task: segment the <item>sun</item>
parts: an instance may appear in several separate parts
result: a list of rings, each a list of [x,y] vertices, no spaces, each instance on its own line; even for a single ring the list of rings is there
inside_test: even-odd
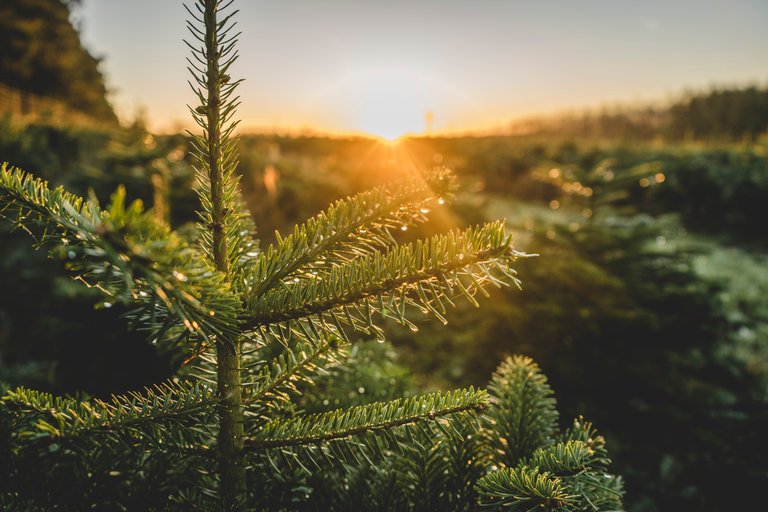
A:
[[[362,91],[357,123],[362,131],[378,136],[387,140],[394,140],[407,134],[419,133],[424,130],[424,114],[429,108],[423,102],[414,86],[403,80],[387,79],[370,82]]]
[[[402,69],[383,68],[360,72],[346,78],[341,87],[347,96],[345,101],[350,108],[349,113],[350,121],[355,130],[389,141],[395,141],[405,135],[423,133],[426,127],[425,119],[430,111],[429,96],[429,83],[422,75]]]

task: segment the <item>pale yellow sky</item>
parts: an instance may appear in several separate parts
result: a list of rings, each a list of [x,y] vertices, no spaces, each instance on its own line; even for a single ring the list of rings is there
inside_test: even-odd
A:
[[[240,2],[241,58],[231,74],[244,78],[240,116],[246,129],[292,131],[308,128],[338,132],[365,132],[388,137],[424,131],[426,112],[434,112],[434,129],[454,131],[500,127],[518,117],[618,102],[663,101],[687,87],[701,88],[714,84],[767,83],[768,74],[768,2],[760,0],[534,1],[502,0],[391,0],[386,2],[357,0],[252,0]],[[180,0],[85,0],[77,16],[82,23],[84,40],[93,53],[105,57],[104,66],[118,112],[126,118],[145,108],[152,129],[163,131],[189,125],[185,104],[194,100],[186,85],[184,11]]]

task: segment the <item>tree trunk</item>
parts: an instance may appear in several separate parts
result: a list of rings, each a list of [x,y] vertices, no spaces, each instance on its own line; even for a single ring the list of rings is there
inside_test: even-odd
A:
[[[244,504],[246,487],[243,447],[244,435],[244,419],[241,394],[240,359],[240,339],[218,339],[217,344],[217,389],[221,402],[219,419],[218,448],[221,497],[226,511],[242,510]],[[211,223],[213,252],[216,267],[220,272],[228,273],[228,254],[225,233],[225,217],[223,191],[224,185],[223,180],[220,115],[221,104],[220,95],[219,43],[217,39],[217,0],[205,0],[205,14],[207,65],[207,84],[208,156],[212,217]]]

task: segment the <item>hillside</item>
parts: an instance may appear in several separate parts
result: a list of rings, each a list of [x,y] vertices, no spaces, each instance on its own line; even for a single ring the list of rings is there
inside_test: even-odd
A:
[[[4,0],[0,6],[0,83],[20,92],[19,108],[11,109],[8,99],[0,103],[0,113],[35,114],[39,112],[28,112],[41,103],[48,108],[53,104],[62,103],[74,110],[98,120],[114,122],[117,117],[108,101],[104,77],[99,69],[100,59],[92,55],[83,46],[78,32],[71,22],[70,15],[73,2],[61,0]],[[38,97],[44,97],[49,101],[41,102]],[[30,93],[26,98],[23,93]]]

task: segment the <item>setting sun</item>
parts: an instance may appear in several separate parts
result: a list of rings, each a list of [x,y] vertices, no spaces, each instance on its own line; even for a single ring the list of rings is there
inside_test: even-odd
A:
[[[382,68],[350,74],[339,81],[337,92],[347,104],[350,125],[365,133],[391,141],[408,134],[422,133],[426,130],[425,115],[430,109],[429,101],[430,93],[434,93],[434,81],[427,76],[403,69]]]

